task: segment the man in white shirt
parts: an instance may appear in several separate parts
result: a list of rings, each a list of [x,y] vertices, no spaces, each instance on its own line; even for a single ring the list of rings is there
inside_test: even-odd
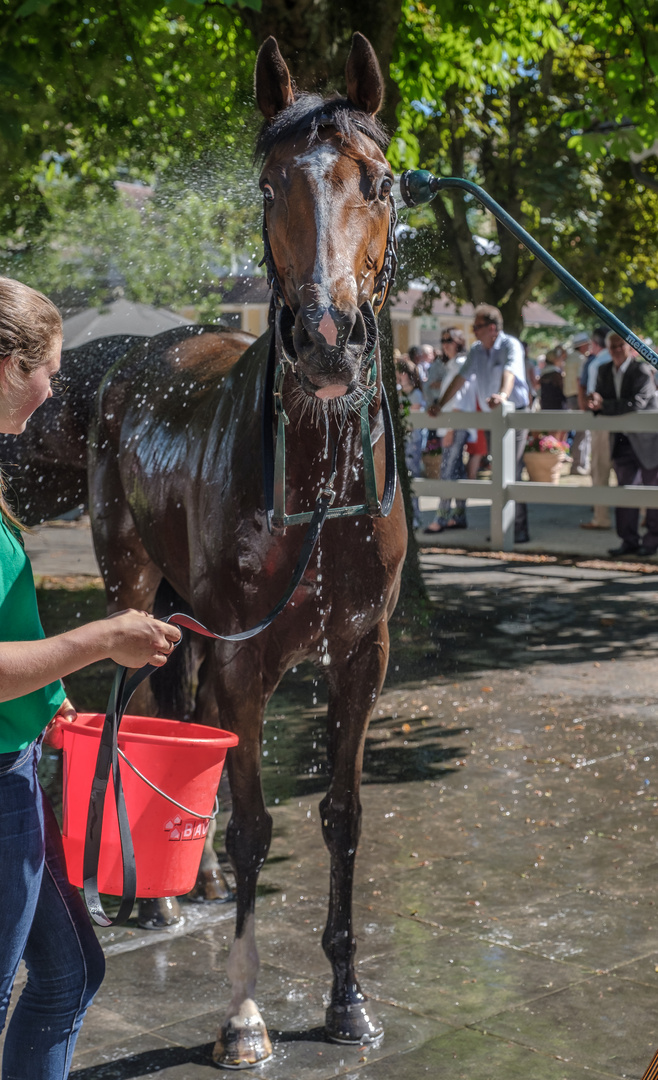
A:
[[[519,410],[528,409],[530,400],[526,377],[524,351],[521,342],[504,332],[501,312],[493,305],[481,304],[475,307],[473,329],[477,340],[470,349],[466,362],[437,402],[428,411],[435,416],[470,378],[474,376],[478,407],[483,412],[490,411],[508,400]],[[516,503],[515,543],[524,543],[529,541],[526,504]],[[523,459],[528,432],[524,430],[516,433],[517,481],[521,478]]]

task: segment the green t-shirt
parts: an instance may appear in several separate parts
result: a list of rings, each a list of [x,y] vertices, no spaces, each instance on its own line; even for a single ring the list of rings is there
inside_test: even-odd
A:
[[[25,641],[41,639],[44,635],[39,616],[31,566],[22,544],[0,515],[0,641]],[[45,687],[16,699],[0,702],[0,754],[25,749],[42,731],[56,713],[65,696],[61,681],[57,680]]]

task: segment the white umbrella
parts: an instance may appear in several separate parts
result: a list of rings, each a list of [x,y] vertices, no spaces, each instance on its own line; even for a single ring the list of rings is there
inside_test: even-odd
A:
[[[63,321],[64,349],[70,349],[83,345],[94,339],[117,334],[126,335],[152,336],[171,328],[195,322],[164,308],[156,308],[142,303],[132,303],[125,299],[121,298],[101,309],[89,308]]]

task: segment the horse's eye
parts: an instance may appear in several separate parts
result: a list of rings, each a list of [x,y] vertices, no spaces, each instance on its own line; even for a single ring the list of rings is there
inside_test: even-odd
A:
[[[391,193],[393,182],[390,177],[385,177],[382,182],[380,187],[379,194],[379,199],[387,199]]]
[[[263,193],[264,199],[267,201],[274,201],[274,191],[272,187],[269,183],[263,183],[261,188]]]

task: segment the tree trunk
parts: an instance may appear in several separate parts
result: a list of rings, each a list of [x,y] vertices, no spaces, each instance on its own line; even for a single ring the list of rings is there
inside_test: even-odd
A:
[[[379,317],[379,327],[383,380],[391,408],[395,437],[398,468],[398,477],[404,501],[409,536],[406,559],[403,569],[400,598],[398,603],[397,614],[403,618],[418,617],[422,620],[428,601],[420,566],[418,546],[414,534],[411,483],[405,464],[404,442],[405,435],[398,406],[395,365],[393,359],[393,340],[390,313],[387,305]]]
[[[382,118],[390,132],[395,129],[395,108],[399,99],[398,91],[389,74],[397,30],[401,15],[401,0],[364,0],[357,6],[337,0],[263,0],[261,12],[243,8],[240,17],[253,34],[257,46],[271,34],[275,37],[299,89],[324,93],[335,91],[345,93],[344,71],[353,33],[358,30],[369,39],[378,57],[386,87],[386,98]]]

